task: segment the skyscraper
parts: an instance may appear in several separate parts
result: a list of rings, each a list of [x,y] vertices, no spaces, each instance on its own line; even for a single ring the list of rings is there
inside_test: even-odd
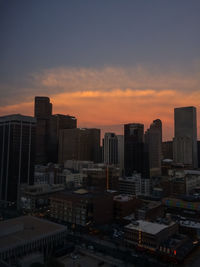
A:
[[[175,108],[174,111],[174,124],[175,136],[173,140],[173,157],[175,162],[178,163],[182,163],[186,165],[189,165],[195,168],[196,168],[198,164],[197,155],[197,125],[196,112],[196,108],[191,106],[192,107],[187,107]]]
[[[58,114],[52,115],[52,105],[48,97],[44,97],[36,96],[35,99],[35,117],[37,118],[36,137],[36,163],[42,164],[46,164],[48,162],[58,163],[58,151],[59,131],[62,129],[72,129],[77,127],[77,121],[75,117],[67,115]]]
[[[45,119],[52,115],[52,103],[50,103],[50,101],[49,97],[40,96],[36,96],[35,98],[35,102],[34,115],[36,118]]]
[[[125,124],[124,127],[124,161],[125,175],[127,176],[131,176],[135,172],[141,173],[142,177],[147,178],[149,177],[149,167],[148,150],[146,144],[144,144],[144,126],[143,124],[135,123],[131,123],[129,124]]]
[[[35,132],[36,124],[36,119],[32,117],[15,114],[17,115],[12,115],[0,117],[0,179],[0,200],[5,201],[9,201],[17,203],[19,199],[20,184],[33,184],[34,176],[33,178],[34,172]]]
[[[59,135],[59,131],[62,129],[72,129],[77,127],[77,119],[73,116],[58,114],[54,114],[56,115],[51,115],[48,121],[48,130],[47,135],[48,143],[47,150],[48,154],[47,157],[47,161],[50,162],[57,163],[58,161],[58,149]]]
[[[67,160],[83,160],[90,161],[99,162],[100,154],[100,129],[76,128],[74,129],[66,129],[60,130],[59,139],[59,158],[58,156],[59,163],[63,163]]]
[[[120,174],[122,175],[124,171],[124,136],[122,135],[117,135],[118,143],[118,162],[120,170]]]
[[[118,162],[118,140],[116,135],[114,134],[116,133],[105,133],[103,141],[103,153],[104,163],[109,165],[113,164],[117,164]]]
[[[37,120],[36,131],[36,163],[47,163],[48,147],[48,138],[47,140],[48,134],[48,129],[50,116],[52,115],[52,104],[50,103],[50,99],[47,97],[40,96],[36,96],[35,99],[34,115]]]
[[[156,118],[150,126],[150,127],[145,133],[145,143],[148,145],[149,161],[150,172],[151,176],[161,175],[161,168],[162,148],[162,124],[161,120],[157,119]]]

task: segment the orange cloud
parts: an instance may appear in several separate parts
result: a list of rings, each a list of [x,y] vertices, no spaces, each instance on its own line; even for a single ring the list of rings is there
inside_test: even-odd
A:
[[[115,68],[102,68],[101,70],[89,69],[62,68],[54,70],[47,70],[40,74],[35,76],[37,88],[44,88],[46,90],[36,91],[38,95],[49,95],[53,104],[54,113],[58,113],[75,115],[78,119],[78,125],[81,127],[100,127],[108,129],[108,125],[112,131],[112,124],[115,131],[122,132],[123,127],[119,125],[132,122],[139,122],[144,123],[148,128],[153,119],[160,118],[163,122],[163,135],[165,140],[173,137],[173,111],[174,107],[187,106],[199,106],[200,94],[199,90],[200,79],[198,75],[189,76],[178,74],[157,74],[151,73],[142,68],[131,69]],[[0,107],[0,114],[19,113],[33,115],[33,101],[27,101],[21,102],[19,99],[18,104],[4,106]],[[32,100],[35,95],[35,88],[32,93]],[[49,94],[45,93],[49,90]]]

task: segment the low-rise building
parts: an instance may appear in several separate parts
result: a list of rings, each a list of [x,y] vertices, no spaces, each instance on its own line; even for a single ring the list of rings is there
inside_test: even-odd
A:
[[[122,218],[131,214],[137,210],[137,208],[141,206],[143,202],[139,199],[133,196],[129,195],[117,195],[113,197],[114,203],[114,218],[117,220],[121,220],[124,219]]]
[[[178,232],[178,224],[174,222],[173,222],[166,224],[150,222],[142,220],[132,222],[124,227],[125,233],[125,237],[124,235],[126,245],[129,247],[138,247],[143,248],[149,250],[156,251],[164,240],[166,240],[171,236]]]
[[[65,222],[76,225],[85,226],[95,224],[99,224],[110,223],[113,218],[113,197],[111,193],[90,192],[84,189],[80,189],[75,191],[67,191],[56,194],[50,198],[50,217],[56,220]]]
[[[94,162],[93,161],[89,161],[73,160],[66,160],[64,163],[64,168],[77,172],[82,172],[80,171],[84,168],[93,168],[94,164]]]
[[[129,177],[120,177],[119,180],[119,188],[120,194],[137,195],[141,195],[148,196],[150,193],[150,179],[145,179],[140,176],[142,175],[138,173],[134,173],[133,176]]]
[[[170,213],[177,215],[177,214],[182,215],[191,219],[191,218],[195,218],[200,219],[200,202],[198,199],[196,200],[192,197],[187,198],[183,199],[170,197],[165,197],[167,198],[163,198],[162,202],[165,207],[167,208]]]
[[[66,185],[67,188],[77,188],[82,186],[83,184],[84,177],[86,177],[86,175],[82,173],[76,172],[71,172],[70,170],[66,169],[65,168],[62,172],[57,175],[57,183],[61,184],[61,183]]]
[[[119,176],[120,170],[114,166],[107,166],[103,164],[92,168],[86,169],[82,169],[82,173],[85,175],[84,182],[84,186],[87,187],[95,189],[99,191],[112,190],[118,190],[119,186]]]
[[[30,216],[24,216],[0,222],[0,259],[12,265],[16,266],[19,259],[24,256],[32,253],[41,252],[45,255],[48,255],[53,249],[55,250],[59,245],[63,245],[64,241],[66,237],[67,230],[66,226],[61,225],[34,217]]]
[[[147,221],[155,220],[159,217],[163,217],[164,215],[164,207],[160,201],[143,201],[143,203],[142,207],[139,208],[137,212],[137,216],[139,220],[149,220]]]
[[[21,192],[20,205],[23,210],[34,211],[35,211],[41,208],[47,207],[49,204],[49,200],[50,196],[54,194],[56,192],[63,191],[65,188],[63,184],[57,184],[53,185],[47,184],[35,184],[37,185],[32,185],[23,187],[21,188]]]

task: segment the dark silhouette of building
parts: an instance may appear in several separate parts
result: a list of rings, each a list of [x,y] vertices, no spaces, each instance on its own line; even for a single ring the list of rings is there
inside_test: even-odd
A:
[[[162,151],[163,159],[173,159],[173,141],[164,141],[166,142],[162,142]]]
[[[47,163],[48,147],[48,129],[50,116],[52,115],[52,104],[50,103],[50,99],[47,97],[40,96],[36,96],[35,99],[34,115],[37,120],[36,131],[36,163],[38,163],[42,164]]]
[[[43,119],[48,118],[52,115],[52,103],[50,103],[50,101],[49,97],[40,96],[36,96],[35,99],[35,104],[34,115],[35,117]]]
[[[37,118],[36,137],[36,163],[43,164],[50,162],[57,163],[58,161],[58,153],[59,131],[62,129],[71,129],[77,127],[77,121],[75,117],[67,115],[58,114],[52,115],[52,105],[49,98],[41,96],[35,96],[35,117]]]
[[[197,141],[197,145],[198,157],[198,168],[200,168],[200,141]]]
[[[76,118],[72,116],[59,114],[55,114],[55,115],[50,116],[48,124],[48,144],[47,148],[48,154],[47,158],[48,162],[58,163],[58,149],[59,135],[59,131],[62,129],[72,129],[77,127],[77,120]]]
[[[149,177],[149,164],[148,147],[144,142],[144,126],[143,124],[135,123],[131,123],[129,124],[125,124],[124,127],[124,162],[125,176],[132,176],[133,172],[141,173],[142,177],[147,178]]]
[[[66,129],[60,130],[59,141],[59,163],[63,163],[67,160],[83,160],[90,161],[99,162],[100,156],[100,131],[99,129],[77,128],[75,129]]]
[[[5,201],[9,201],[17,203],[19,199],[20,185],[23,184],[33,184],[34,178],[34,169],[35,147],[35,134],[36,122],[35,118],[18,114],[12,115],[0,117],[0,179],[0,200]]]
[[[103,140],[103,153],[104,163],[109,165],[114,164],[118,164],[118,139],[115,133],[105,133]]]
[[[175,136],[173,140],[173,158],[175,163],[182,163],[182,164],[191,166],[195,168],[197,168],[198,163],[197,162],[197,127],[196,108],[191,106],[192,107],[187,107],[175,108],[174,111],[174,130]]]
[[[149,159],[149,163],[151,176],[161,175],[161,169],[162,149],[162,123],[160,119],[155,119],[157,120],[154,120],[150,127],[145,133],[145,142],[148,146]]]

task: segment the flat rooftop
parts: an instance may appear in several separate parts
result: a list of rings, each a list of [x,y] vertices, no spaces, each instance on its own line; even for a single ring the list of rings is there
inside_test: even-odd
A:
[[[140,209],[141,210],[146,210],[144,211],[150,210],[154,208],[156,208],[162,205],[162,202],[158,201],[149,201],[147,202],[148,201],[144,202],[144,203]]]
[[[30,216],[23,216],[15,218],[0,222],[0,251],[2,251],[12,247],[15,247],[24,243],[27,243],[32,240],[36,240],[42,238],[42,237],[54,234],[67,230],[66,226],[61,225],[45,220]]]
[[[200,223],[198,222],[187,220],[180,220],[179,223],[180,225],[185,227],[197,229],[200,229]]]
[[[82,198],[86,199],[91,198],[89,199],[99,198],[107,196],[107,197],[111,197],[111,194],[105,191],[106,192],[102,192],[94,191],[95,192],[85,190],[84,188],[79,188],[79,189],[74,191],[70,190],[60,191],[56,193],[51,196],[51,199],[59,199],[63,200],[74,199],[78,199]]]
[[[162,231],[163,230],[176,223],[173,222],[168,225],[164,224],[154,223],[142,220],[139,220],[134,223],[131,223],[125,226],[126,229],[135,230],[136,230],[150,234],[155,235]]]
[[[114,201],[122,202],[126,202],[130,201],[134,199],[133,196],[127,195],[123,195],[122,194],[114,196],[113,200],[114,198]]]
[[[15,121],[14,122],[18,121],[19,123],[19,121],[22,122],[20,121],[25,122],[29,122],[36,123],[36,118],[35,118],[31,116],[27,116],[19,114],[10,114],[12,115],[1,116],[0,118],[0,122],[11,122]]]

